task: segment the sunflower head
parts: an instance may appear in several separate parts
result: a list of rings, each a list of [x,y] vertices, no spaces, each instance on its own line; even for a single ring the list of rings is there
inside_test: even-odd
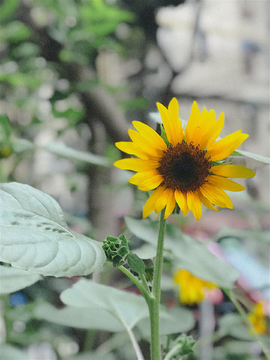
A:
[[[169,217],[177,204],[185,216],[191,210],[197,220],[202,216],[202,204],[217,212],[216,206],[221,207],[233,208],[232,201],[224,190],[233,191],[240,191],[246,188],[228,178],[249,178],[255,175],[253,171],[243,166],[223,164],[222,160],[229,156],[247,139],[248,135],[244,134],[240,130],[227,136],[220,140],[216,141],[223,127],[224,117],[223,112],[216,121],[214,110],[199,112],[198,104],[194,101],[188,122],[184,131],[179,115],[179,107],[177,99],[173,98],[167,108],[157,102],[157,106],[161,116],[164,135],[160,136],[149,126],[138,121],[133,121],[134,130],[129,130],[130,142],[117,142],[116,146],[121,150],[136,157],[119,160],[114,165],[119,168],[136,172],[129,181],[143,191],[153,191],[146,203],[143,210],[143,218],[147,217],[154,210],[157,214],[165,207],[165,218]]]

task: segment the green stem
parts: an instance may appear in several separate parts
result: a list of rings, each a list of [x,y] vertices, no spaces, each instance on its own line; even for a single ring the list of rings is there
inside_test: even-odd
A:
[[[161,358],[160,336],[159,321],[159,313],[161,290],[161,278],[163,266],[163,256],[164,240],[166,224],[166,220],[164,219],[165,209],[162,209],[160,216],[160,223],[158,239],[157,250],[154,269],[153,286],[152,294],[153,294],[152,300],[148,302],[150,316],[151,334],[151,360],[160,360]]]
[[[180,352],[179,351],[183,346],[182,344],[178,344],[172,349],[171,349],[165,357],[164,360],[169,360],[176,354],[178,353],[176,352]],[[183,357],[179,358],[179,360],[182,358]]]
[[[270,353],[261,339],[258,333],[254,331],[254,330],[253,326],[248,317],[246,313],[240,304],[235,296],[232,291],[225,291],[227,290],[223,291],[226,293],[243,319],[245,323],[247,323],[249,326],[252,332],[253,337],[254,336],[261,346],[263,353],[264,353],[267,360],[270,360]]]
[[[152,298],[149,288],[146,282],[141,283],[138,278],[133,275],[130,271],[123,266],[122,265],[117,268],[120,270],[126,275],[130,278],[130,279],[138,288],[141,292],[147,303],[149,302],[150,298]]]

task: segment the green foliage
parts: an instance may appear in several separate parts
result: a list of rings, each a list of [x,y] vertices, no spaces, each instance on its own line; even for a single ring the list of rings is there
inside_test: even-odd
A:
[[[27,185],[15,183],[1,185],[1,211],[0,215],[2,240],[0,250],[0,261],[5,262],[33,273],[50,276],[66,276],[85,275],[94,271],[102,265],[105,261],[105,255],[99,243],[82,235],[69,230],[66,223],[61,209],[57,202],[51,197]]]
[[[41,276],[36,274],[32,274],[27,271],[24,270],[11,267],[3,266],[0,265],[0,281],[1,285],[0,290],[0,295],[5,294],[7,294],[15,292],[33,284],[42,278],[41,277]]]
[[[185,269],[200,278],[215,283],[221,287],[228,288],[232,288],[239,275],[238,271],[229,265],[224,261],[218,258],[208,250],[207,243],[203,243],[185,234],[175,225],[167,225],[167,234],[165,237],[164,249],[170,251],[173,257],[173,262],[176,269]],[[152,222],[149,220],[136,220],[129,217],[125,217],[126,223],[131,232],[135,235],[149,243],[154,247],[156,246],[156,242],[158,231],[158,222]],[[223,277],[225,273],[227,277]]]
[[[115,267],[119,267],[119,266],[124,264],[126,260],[127,256],[129,252],[129,248],[128,243],[124,235],[120,235],[118,238],[114,237],[110,237],[108,236],[104,242],[102,247],[106,255],[107,259],[108,260],[112,262]]]

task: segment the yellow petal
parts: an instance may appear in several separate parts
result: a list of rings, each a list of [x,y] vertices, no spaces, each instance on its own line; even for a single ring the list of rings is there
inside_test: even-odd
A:
[[[225,190],[237,192],[237,191],[241,191],[245,190],[245,187],[229,179],[223,177],[217,176],[209,176],[208,179],[208,183],[214,187],[216,187],[221,188]]]
[[[185,142],[189,144],[192,140],[193,141],[194,136],[193,136],[196,129],[198,125],[198,120],[199,122],[200,116],[199,109],[197,104],[196,101],[194,101],[191,109],[191,113],[185,130]]]
[[[150,171],[145,171],[139,172],[132,176],[129,180],[130,183],[134,185],[139,185],[143,182],[157,175],[157,172],[154,170]]]
[[[178,102],[176,98],[173,98],[170,102],[168,108],[170,118],[171,122],[171,126],[173,131],[173,141],[172,143],[174,146],[182,142],[183,138],[183,131],[182,124],[179,118],[179,106]]]
[[[162,183],[163,179],[162,175],[156,174],[155,175],[150,177],[147,179],[146,179],[140,183],[138,189],[140,190],[147,191],[152,190],[156,188]]]
[[[197,190],[197,192],[201,202],[208,208],[214,211],[218,211],[218,209],[214,207],[214,205],[202,194],[200,190]]]
[[[169,191],[165,213],[165,219],[169,217],[172,213],[175,207],[175,200],[174,191],[170,189],[168,189]]]
[[[149,126],[141,122],[137,121],[133,121],[132,123],[136,130],[138,130],[143,138],[145,138],[151,145],[152,143],[155,148],[166,151],[165,150],[167,149],[167,146],[164,141],[156,131]]]
[[[213,166],[210,170],[210,172],[216,175],[217,175],[234,178],[251,178],[255,176],[256,175],[254,171],[250,169],[243,166],[235,165],[219,165],[217,166]]]
[[[178,103],[176,99],[174,98],[171,102],[173,103],[168,106],[170,106],[170,110],[169,111],[166,107],[159,103],[157,103],[157,107],[160,113],[165,131],[169,142],[176,147],[177,143],[181,143],[183,138],[183,134],[182,125],[178,115]]]
[[[249,135],[247,134],[242,134],[240,130],[236,132],[226,136],[222,139],[212,144],[208,147],[206,156],[211,158],[212,161],[225,159],[227,157],[231,155],[233,151],[237,148],[247,139]]]
[[[158,213],[166,206],[169,193],[168,189],[166,189],[159,197],[156,201],[154,210],[155,210],[156,213]]]
[[[179,190],[175,190],[175,199],[177,203],[184,215],[185,217],[188,214],[189,210],[189,208],[187,204],[187,198],[186,194],[184,194],[180,191]]]
[[[115,162],[114,165],[115,166],[119,168],[124,170],[139,171],[150,171],[155,169],[159,167],[159,165],[158,161],[151,160],[147,160],[134,158],[131,158],[127,159],[122,159]]]
[[[202,206],[201,202],[199,198],[195,192],[187,192],[187,205],[192,212],[196,220],[198,220],[201,218],[202,212]]]
[[[143,213],[143,218],[145,218],[149,216],[154,209],[155,208],[155,204],[158,198],[163,194],[166,189],[166,187],[158,187],[150,196],[146,202],[144,206]]]
[[[135,145],[139,147],[139,149],[153,157],[160,157],[162,154],[162,150],[155,147],[155,144],[151,144],[147,141],[144,138],[141,134],[134,130],[130,129],[128,132],[131,139],[134,143]]]
[[[202,150],[203,150],[210,146],[217,138],[220,134],[223,127],[225,118],[224,113],[223,114],[222,112],[217,121],[208,121],[211,120],[207,117],[204,123],[204,130],[202,133],[202,137],[200,141],[200,146],[198,147]],[[211,110],[209,113],[210,114]]]
[[[212,186],[207,183],[206,183],[200,187],[200,190],[203,195],[212,203],[218,206],[222,207],[226,207],[232,209],[233,205],[231,200],[229,196],[221,189]]]
[[[124,142],[119,142],[115,143],[115,146],[120,150],[128,154],[134,155],[137,156],[142,159],[148,159],[149,157],[150,156],[136,146],[133,142],[126,142],[122,141]]]

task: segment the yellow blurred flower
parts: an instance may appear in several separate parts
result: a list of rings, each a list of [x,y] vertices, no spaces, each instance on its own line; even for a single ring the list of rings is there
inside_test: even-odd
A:
[[[259,334],[263,334],[267,333],[267,322],[266,317],[264,311],[265,302],[263,301],[259,301],[261,302],[256,303],[253,308],[251,312],[248,314],[248,318],[251,323],[253,327],[253,330]]]
[[[215,206],[233,208],[232,200],[223,190],[236,191],[243,191],[245,187],[227,178],[249,178],[255,175],[253,171],[243,166],[231,165],[225,165],[220,162],[235,151],[249,135],[242,134],[240,130],[226,136],[222,140],[215,141],[219,136],[224,124],[224,113],[216,121],[214,109],[208,112],[205,108],[200,114],[197,102],[193,103],[189,120],[184,131],[179,115],[179,107],[177,99],[173,98],[169,104],[168,109],[158,102],[157,106],[161,116],[165,132],[161,137],[150,126],[138,121],[132,121],[136,130],[129,130],[130,142],[117,142],[116,145],[120,150],[137,157],[119,160],[114,165],[119,168],[137,172],[129,181],[141,190],[146,191],[154,190],[144,206],[142,217],[146,218],[154,210],[157,214],[165,207],[165,219],[171,214],[177,203],[185,216],[191,210],[198,221],[202,214],[202,204],[211,209],[217,211]]]
[[[178,270],[175,274],[173,278],[174,282],[179,286],[179,297],[182,304],[191,305],[201,303],[207,295],[207,291],[211,290],[218,287],[217,285],[211,282],[203,280],[193,275],[186,270]]]

